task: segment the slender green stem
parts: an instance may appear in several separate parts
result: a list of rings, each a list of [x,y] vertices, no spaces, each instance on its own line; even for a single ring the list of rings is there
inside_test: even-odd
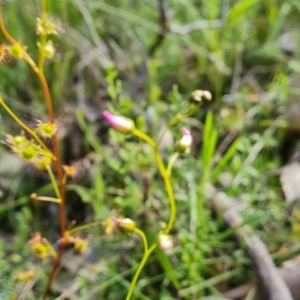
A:
[[[155,152],[156,161],[164,181],[169,200],[170,208],[170,215],[169,220],[165,229],[164,228],[164,233],[168,234],[172,229],[175,221],[176,215],[176,204],[173,189],[170,178],[164,165],[160,154],[157,149]]]
[[[47,41],[47,36],[46,32],[42,32],[40,35],[40,40],[38,58],[38,68],[40,72],[41,73],[43,74],[44,72],[44,68],[43,70],[45,58],[44,50],[45,52],[44,48]],[[46,0],[42,0],[42,19],[44,23],[45,21],[46,23],[47,19]]]
[[[167,170],[164,164],[160,153],[158,149],[158,146],[153,139],[152,139],[147,135],[136,128],[133,132],[134,135],[140,138],[150,145],[154,152],[156,162],[161,175],[163,178],[167,193],[170,205],[170,215],[168,223],[166,227],[163,232],[167,235],[172,229],[175,221],[176,215],[176,204],[173,190],[171,182],[170,175]],[[144,242],[144,254],[132,281],[127,295],[126,300],[130,300],[136,285],[138,278],[146,263],[150,255],[158,245],[156,243],[151,246],[148,250],[146,250],[148,246],[146,238],[142,231],[138,230],[137,234],[140,234]]]
[[[0,103],[2,106],[11,117],[26,131],[30,134],[45,151],[50,154],[52,158],[55,158],[53,154],[52,153],[38,136],[37,134],[21,121],[6,104],[1,96],[0,97]]]
[[[40,37],[39,47],[38,64],[38,68],[40,72],[40,73],[44,73],[44,69],[43,69],[45,57],[44,52],[45,45],[47,41],[47,35],[43,33],[42,33]]]
[[[173,227],[175,221],[176,215],[176,204],[174,196],[173,188],[171,182],[170,177],[164,164],[160,153],[157,145],[149,136],[142,132],[137,129],[133,130],[133,134],[142,139],[147,143],[153,148],[156,162],[159,170],[163,178],[167,193],[170,205],[170,215],[168,223],[165,229],[164,228],[164,233],[168,234],[171,230]]]
[[[155,243],[145,252],[136,272],[135,273],[133,280],[131,282],[130,288],[126,297],[126,300],[130,300],[132,296],[134,290],[139,276],[145,265],[148,259],[152,252],[156,249],[157,245],[156,243]]]
[[[95,226],[102,225],[106,222],[102,221],[96,221],[91,223],[90,223],[80,226],[76,227],[66,231],[66,234],[72,234],[76,232],[88,229]]]
[[[143,231],[137,228],[136,229],[135,227],[134,232],[141,236],[144,246],[144,254],[148,249],[148,244],[147,239]]]
[[[42,0],[42,11],[43,17],[46,17],[47,12],[46,7],[46,0]]]
[[[167,168],[167,172],[168,176],[171,176],[172,169],[175,162],[179,155],[178,151],[177,153],[176,151],[172,156],[168,164]]]
[[[140,138],[146,142],[148,144],[154,149],[158,147],[157,146],[154,140],[148,136],[148,135],[137,129],[134,129],[133,131],[133,135],[134,135]]]
[[[48,172],[52,184],[55,192],[56,193],[56,197],[59,199],[61,199],[61,196],[59,188],[54,175],[50,166],[47,166],[46,168]],[[61,204],[61,201],[60,202]]]

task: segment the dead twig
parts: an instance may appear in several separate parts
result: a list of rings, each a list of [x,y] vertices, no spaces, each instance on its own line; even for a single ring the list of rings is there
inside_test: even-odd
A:
[[[259,284],[264,297],[263,299],[276,300],[293,300],[291,293],[271,258],[265,245],[252,231],[249,226],[243,226],[243,220],[237,210],[235,205],[233,205],[232,200],[223,193],[217,192],[215,188],[211,187],[210,195],[212,195],[210,198],[213,208],[217,213],[222,215],[225,222],[230,228],[236,228],[236,232],[235,235],[239,242],[246,244],[248,254],[253,264],[253,266],[259,280]]]

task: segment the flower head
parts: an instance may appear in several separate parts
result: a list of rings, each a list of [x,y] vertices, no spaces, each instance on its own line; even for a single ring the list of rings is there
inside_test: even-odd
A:
[[[52,122],[43,123],[45,122],[39,121],[38,120],[37,131],[40,136],[41,136],[46,139],[51,138],[56,134],[58,127],[56,122],[50,123]]]
[[[112,114],[108,111],[104,110],[106,111],[103,111],[103,115],[106,121],[116,130],[121,133],[126,134],[131,134],[135,128],[135,124],[134,124],[133,120],[130,119],[122,116]]]
[[[190,132],[187,128],[183,127],[181,130],[181,131],[183,135],[181,139],[176,143],[176,148],[179,153],[185,154],[190,153],[190,151],[192,144],[193,141],[192,136]]]

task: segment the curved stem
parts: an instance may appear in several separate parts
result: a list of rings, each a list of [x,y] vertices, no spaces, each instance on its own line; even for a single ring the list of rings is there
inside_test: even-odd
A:
[[[126,297],[126,300],[130,300],[136,285],[138,278],[146,263],[148,259],[151,254],[155,249],[157,246],[157,244],[155,243],[145,252],[136,272],[135,273],[133,280],[131,282],[130,288]]]
[[[168,176],[171,176],[171,172],[174,164],[179,155],[178,151],[177,153],[176,151],[171,158],[168,164],[167,168],[167,172]]]
[[[154,149],[158,147],[157,146],[154,140],[148,136],[148,135],[137,129],[134,129],[132,133],[134,135],[140,138],[146,142],[148,144]]]
[[[137,228],[135,228],[134,231],[136,234],[137,232],[138,236],[139,234],[143,242],[144,246],[144,254],[148,249],[148,244],[147,239],[143,231]]]
[[[0,29],[7,40],[13,45],[19,44],[18,43],[9,33],[6,29],[6,28],[3,21],[2,14],[2,8],[0,4]],[[31,67],[36,73],[39,71],[35,63],[25,50],[23,52],[23,57]]]
[[[176,204],[173,189],[171,182],[171,180],[164,165],[160,154],[157,148],[155,150],[155,155],[156,161],[160,171],[161,175],[163,178],[167,193],[169,199],[170,209],[170,215],[169,220],[165,229],[164,228],[164,233],[167,234],[172,230],[175,221],[176,215]]]
[[[171,182],[170,177],[164,164],[160,153],[157,145],[149,136],[142,132],[137,129],[134,129],[133,134],[138,137],[142,139],[147,143],[153,148],[156,161],[159,170],[161,175],[163,178],[167,193],[170,205],[170,215],[169,220],[165,229],[164,228],[164,233],[168,234],[171,230],[173,227],[175,221],[176,215],[176,204],[173,189]]]

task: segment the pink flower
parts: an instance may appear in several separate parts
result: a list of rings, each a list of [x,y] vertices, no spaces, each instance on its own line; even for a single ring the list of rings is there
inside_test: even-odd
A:
[[[184,137],[185,136],[191,136],[190,132],[187,128],[183,127],[181,130],[181,131]]]
[[[192,144],[193,141],[192,136],[190,132],[187,128],[183,127],[181,130],[181,131],[183,135],[181,139],[176,143],[176,148],[178,152],[184,154],[189,153],[191,148]]]
[[[135,128],[135,124],[134,123],[131,119],[118,115],[111,114],[109,111],[105,110],[104,112],[103,110],[103,115],[106,121],[116,130],[121,133],[126,134],[131,134]]]
[[[162,250],[166,252],[173,248],[173,240],[171,236],[166,234],[160,233],[158,237],[158,245],[160,248]]]

